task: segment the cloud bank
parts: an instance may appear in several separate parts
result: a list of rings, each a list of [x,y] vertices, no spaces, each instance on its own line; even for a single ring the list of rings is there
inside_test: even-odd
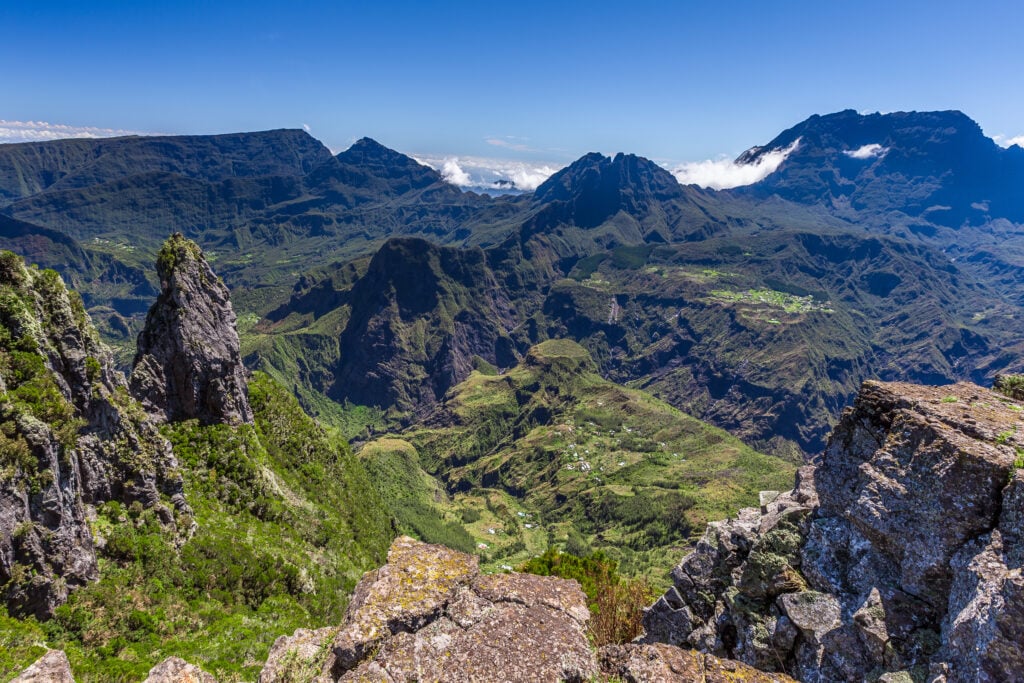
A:
[[[890,149],[877,143],[864,145],[857,149],[844,151],[844,154],[855,159],[862,160],[883,157]]]
[[[532,191],[558,170],[556,165],[542,162],[534,163],[477,157],[446,157],[442,158],[416,157],[417,161],[438,170],[447,182],[466,189],[505,190],[513,189],[508,183],[514,183],[514,188],[523,191]]]
[[[693,184],[717,190],[749,185],[760,181],[775,171],[800,143],[798,139],[786,148],[776,149],[760,155],[752,163],[738,163],[734,160],[725,158],[695,162],[686,162],[670,170],[681,184]]]
[[[1020,135],[1009,138],[1003,135],[996,135],[992,137],[996,143],[1005,148],[1016,145],[1024,149],[1024,135]]]
[[[112,137],[142,134],[137,131],[50,123],[41,121],[13,121],[0,119],[0,143],[35,142],[69,138],[93,138]]]

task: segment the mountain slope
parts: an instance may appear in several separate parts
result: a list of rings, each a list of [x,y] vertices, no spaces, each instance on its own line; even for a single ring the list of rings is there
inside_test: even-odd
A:
[[[44,625],[9,618],[0,609],[0,639],[6,644],[0,672],[12,675],[39,652],[33,643],[44,642],[67,651],[77,676],[86,680],[141,680],[155,663],[172,653],[200,662],[223,679],[253,679],[274,639],[302,625],[325,625],[339,619],[360,574],[381,562],[393,532],[391,516],[348,446],[309,418],[290,394],[263,374],[248,381],[248,399],[233,394],[235,408],[245,400],[242,420],[229,413],[201,414],[209,425],[174,412],[159,432],[127,390],[74,294],[66,291],[55,272],[26,269],[15,255],[3,251],[0,258],[0,462],[4,474],[0,499],[0,582],[10,612],[50,618]],[[223,316],[200,335],[186,336],[180,327],[162,326],[163,337],[179,336],[178,346],[209,366],[195,383],[205,385],[200,393],[246,391],[225,381],[240,378],[237,347],[232,358],[213,358],[206,352],[234,323]],[[177,236],[170,241],[160,275],[176,287],[191,282],[190,306],[207,312],[223,286],[209,270],[197,271],[198,247]],[[162,396],[183,386],[154,376],[165,384]],[[14,643],[12,659],[7,657],[6,643]],[[213,406],[229,404],[222,396]]]
[[[773,194],[802,203],[823,203],[847,214],[853,211],[875,216],[893,211],[951,228],[984,223],[1000,217],[1015,222],[1024,222],[1024,201],[1018,189],[1024,184],[1024,150],[1016,146],[1004,149],[983,134],[979,125],[959,111],[907,112],[862,115],[850,110],[824,116],[814,116],[784,132],[764,146],[748,151],[738,161],[753,162],[766,154],[783,149],[800,140],[796,148],[773,174],[752,186],[735,192],[760,196]]]
[[[513,564],[543,550],[550,541],[569,542],[577,553],[590,548],[607,551],[631,573],[647,573],[708,520],[727,515],[756,498],[757,491],[786,483],[795,471],[791,463],[755,452],[729,435],[680,412],[642,392],[626,389],[600,378],[586,350],[569,340],[550,340],[531,348],[521,363],[505,373],[476,372],[454,388],[420,426],[413,426],[400,435],[407,445],[387,440],[368,444],[360,452],[373,472],[375,459],[393,457],[408,448],[424,469],[441,481],[453,500],[442,507],[464,522],[491,562]]]
[[[476,357],[503,368],[515,363],[514,349],[506,331],[513,321],[510,306],[498,288],[481,249],[463,250],[435,246],[420,239],[391,239],[381,248],[370,262],[366,274],[353,285],[350,297],[352,302],[350,318],[339,340],[340,358],[334,381],[327,394],[337,400],[395,410],[399,414],[411,412],[421,413],[439,400],[450,387],[468,377]]]

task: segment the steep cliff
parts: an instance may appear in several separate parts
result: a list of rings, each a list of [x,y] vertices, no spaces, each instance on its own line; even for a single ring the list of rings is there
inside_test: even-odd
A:
[[[784,670],[804,681],[918,680],[938,681],[1015,681],[1024,667],[1020,644],[1024,638],[1024,580],[1020,572],[1024,557],[1024,477],[1018,468],[1024,448],[1020,403],[968,383],[939,387],[867,382],[832,434],[819,466],[801,469],[795,490],[781,495],[766,491],[761,509],[743,510],[737,518],[711,524],[698,547],[673,570],[674,586],[645,613],[646,640],[684,644],[770,670]]]
[[[14,613],[48,617],[67,597],[69,591],[97,578],[96,548],[87,522],[95,507],[110,500],[154,509],[164,526],[175,527],[177,513],[190,513],[182,492],[182,482],[171,447],[130,397],[123,377],[114,370],[109,351],[100,343],[77,294],[68,291],[57,272],[26,267],[20,258],[9,252],[0,252],[0,501],[0,582],[7,607]]]
[[[132,392],[154,418],[169,421],[197,419],[204,424],[236,424],[253,422],[253,414],[247,398],[246,371],[241,360],[235,314],[231,305],[227,287],[213,272],[198,246],[177,232],[164,243],[156,262],[162,292],[149,311],[144,328],[138,339],[138,348],[131,377]]]
[[[514,346],[507,333],[514,317],[505,293],[498,287],[482,250],[438,247],[421,239],[398,238],[387,241],[373,258],[365,275],[353,285],[351,316],[339,342],[341,357],[329,395],[336,400],[390,409],[407,420],[411,413],[426,413],[449,389],[469,376],[476,356],[498,367],[508,367],[516,362]]]

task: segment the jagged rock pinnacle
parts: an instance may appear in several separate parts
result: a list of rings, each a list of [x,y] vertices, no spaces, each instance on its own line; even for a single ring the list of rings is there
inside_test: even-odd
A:
[[[253,422],[253,414],[248,401],[245,369],[241,360],[235,315],[229,299],[228,289],[213,272],[199,247],[178,232],[165,241],[156,263],[161,285],[161,294],[149,311],[144,329],[140,334],[131,380],[132,393],[155,418],[171,421],[196,419],[205,424],[219,423],[236,424]]]

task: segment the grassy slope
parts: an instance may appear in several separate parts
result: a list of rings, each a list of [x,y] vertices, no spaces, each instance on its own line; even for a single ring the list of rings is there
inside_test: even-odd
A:
[[[38,656],[38,641],[67,651],[78,681],[139,681],[156,662],[175,654],[201,665],[223,681],[254,680],[274,639],[297,628],[339,623],[351,591],[362,572],[382,563],[393,531],[390,518],[362,468],[343,442],[332,438],[303,413],[294,399],[266,376],[257,373],[249,387],[257,425],[240,429],[184,423],[167,428],[184,471],[187,495],[199,526],[192,538],[176,551],[150,512],[109,503],[99,510],[93,526],[94,537],[104,546],[100,581],[75,592],[52,620],[42,625],[0,617],[0,674],[11,675]]]
[[[422,426],[406,431],[402,441],[391,439],[370,443],[360,452],[372,473],[386,470],[376,461],[419,460],[427,471],[443,480],[452,496],[421,494],[421,504],[434,504],[444,518],[462,520],[489,566],[513,565],[543,551],[551,543],[564,543],[576,554],[603,548],[629,573],[657,576],[674,562],[688,540],[702,532],[706,522],[732,514],[740,507],[755,504],[758,490],[789,487],[795,466],[777,458],[757,453],[723,431],[707,425],[642,392],[624,388],[599,378],[585,349],[570,341],[550,340],[533,348],[525,361],[502,376],[476,373],[452,391],[444,406]]]

